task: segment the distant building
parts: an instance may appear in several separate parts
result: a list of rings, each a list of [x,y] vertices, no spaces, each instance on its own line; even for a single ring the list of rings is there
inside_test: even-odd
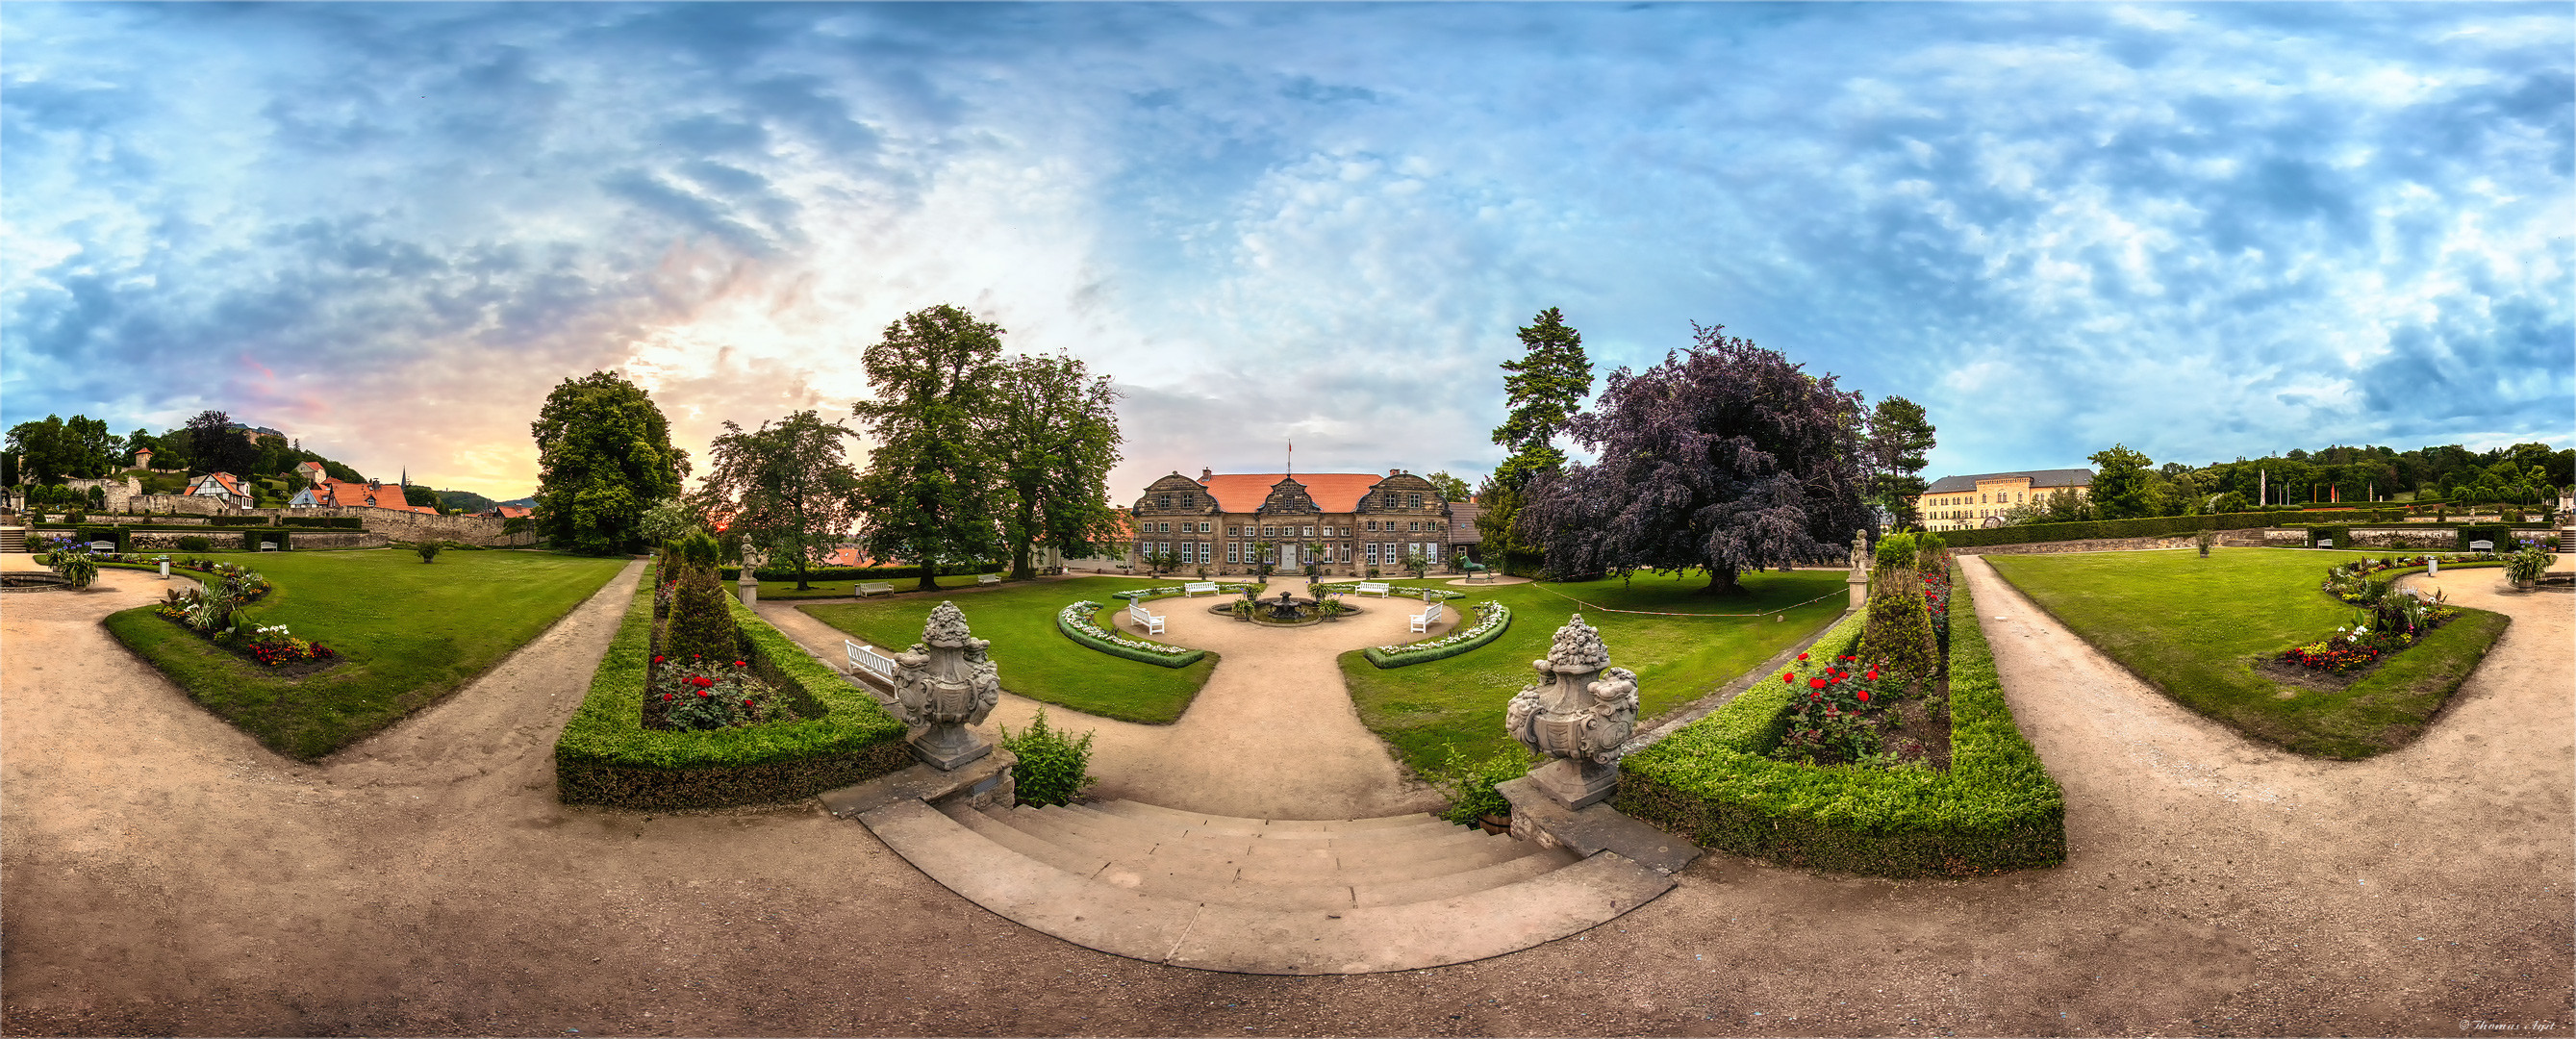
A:
[[[315,485],[298,491],[289,502],[289,508],[345,508],[368,507],[437,515],[436,508],[408,504],[401,486],[372,481],[362,483],[326,478]]]
[[[183,493],[187,496],[215,498],[234,508],[249,509],[255,505],[255,498],[238,478],[226,472],[213,472],[194,478]]]
[[[308,486],[319,486],[327,477],[327,471],[321,462],[308,460],[297,465],[293,471]]]
[[[133,467],[147,470],[151,468],[151,460],[154,452],[148,447],[141,447],[136,449]]]
[[[1916,516],[1926,530],[1934,531],[2001,526],[2001,513],[2016,506],[2041,502],[2049,495],[2063,491],[2088,499],[2093,471],[2079,468],[2023,471],[1942,477],[1914,500]]]
[[[1317,473],[1298,476],[1281,473],[1217,474],[1205,469],[1196,481],[1175,472],[1150,484],[1126,517],[1134,529],[1130,560],[1141,564],[1144,552],[1173,554],[1183,570],[1206,565],[1215,573],[1250,573],[1261,561],[1294,570],[1313,560],[1329,575],[1364,575],[1370,567],[1392,570],[1417,553],[1439,567],[1480,541],[1473,504],[1448,502],[1428,479],[1394,468],[1382,476],[1372,473]]]

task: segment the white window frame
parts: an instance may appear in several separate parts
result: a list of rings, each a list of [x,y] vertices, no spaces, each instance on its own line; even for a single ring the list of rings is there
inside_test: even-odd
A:
[[[1226,556],[1226,564],[1239,564],[1240,542],[1227,542]]]

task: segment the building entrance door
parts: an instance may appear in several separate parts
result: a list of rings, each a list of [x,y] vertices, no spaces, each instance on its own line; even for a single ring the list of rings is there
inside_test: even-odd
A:
[[[1291,542],[1283,542],[1279,545],[1280,565],[1285,568],[1295,568],[1303,565],[1301,553],[1301,545]]]

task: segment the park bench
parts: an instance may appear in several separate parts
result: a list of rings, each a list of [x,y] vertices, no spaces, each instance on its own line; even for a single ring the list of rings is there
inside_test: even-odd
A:
[[[1165,633],[1165,617],[1151,613],[1142,602],[1131,602],[1128,611],[1131,620],[1151,635],[1159,636]]]
[[[1185,597],[1192,597],[1203,592],[1213,594],[1218,590],[1215,582],[1191,582],[1184,585]]]
[[[1391,589],[1390,584],[1385,582],[1361,582],[1356,585],[1355,592],[1362,594],[1373,594],[1381,598],[1386,597]]]
[[[875,594],[891,594],[894,590],[890,583],[873,582],[857,584],[854,590],[857,597],[865,597]]]
[[[2315,543],[2313,547],[2321,549],[2330,549],[2334,547],[2334,543],[2330,537],[2325,538],[2319,538]]]
[[[895,662],[893,658],[882,653],[869,646],[856,643],[845,639],[845,648],[853,672],[875,674],[890,683],[894,680]]]
[[[111,541],[94,541],[87,544],[88,549],[94,553],[111,553],[115,551],[115,543]]]
[[[1428,603],[1422,612],[1408,615],[1409,631],[1416,633],[1427,633],[1430,626],[1439,622],[1445,608],[1439,602]]]
[[[1473,581],[1478,574],[1484,574],[1489,581],[1492,575],[1490,567],[1463,556],[1458,556],[1457,561],[1458,565],[1467,576],[1467,580]]]
[[[1001,576],[997,574],[984,574],[978,576],[977,580],[979,585],[999,584],[1003,580]]]
[[[2471,541],[2469,547],[2471,550],[2481,552],[2489,552],[2493,550],[2494,545],[2492,541],[2486,540]]]

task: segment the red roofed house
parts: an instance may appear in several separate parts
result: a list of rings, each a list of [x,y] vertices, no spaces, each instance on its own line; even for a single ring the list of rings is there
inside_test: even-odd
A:
[[[481,515],[506,519],[523,518],[532,515],[533,507],[514,505],[496,505],[492,510]]]
[[[290,508],[334,507],[339,508],[369,507],[436,515],[438,510],[430,507],[409,505],[401,485],[385,485],[376,480],[363,483],[324,478],[313,486],[298,492],[290,502]]]
[[[1312,556],[1326,574],[1360,576],[1373,567],[1392,573],[1408,555],[1419,554],[1440,567],[1480,540],[1469,503],[1449,503],[1428,479],[1397,469],[1387,473],[1225,474],[1204,470],[1196,481],[1175,472],[1150,484],[1129,515],[1136,529],[1131,557],[1140,560],[1145,551],[1176,554],[1184,570],[1206,565],[1218,573],[1249,573],[1265,556],[1282,568],[1301,567]]]
[[[216,498],[236,508],[245,509],[252,508],[256,500],[237,477],[225,472],[213,472],[192,479],[184,493],[188,496],[202,496]]]
[[[292,472],[304,480],[308,486],[317,486],[327,478],[326,468],[319,462],[308,460],[297,465]]]

